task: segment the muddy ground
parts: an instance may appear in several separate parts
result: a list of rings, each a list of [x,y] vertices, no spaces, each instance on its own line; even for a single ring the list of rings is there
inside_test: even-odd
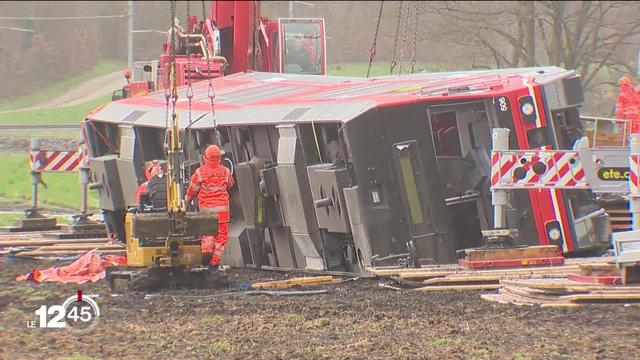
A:
[[[329,290],[325,294],[288,297],[258,295],[200,300],[180,298],[185,295],[216,293],[222,290],[202,290],[170,291],[177,296],[148,299],[141,292],[112,297],[105,281],[87,285],[34,284],[17,282],[13,279],[34,267],[43,268],[50,264],[42,261],[1,259],[0,264],[0,358],[5,359],[277,359],[603,359],[637,359],[640,343],[640,307],[619,304],[555,309],[496,304],[482,300],[479,291],[423,293],[378,288],[379,280],[365,279],[317,288]],[[95,294],[102,313],[101,321],[92,332],[78,336],[65,329],[28,329],[25,322],[35,319],[34,311],[43,304],[53,305],[76,293],[79,288],[86,294]],[[280,279],[295,275],[244,269],[232,269],[228,278],[234,282]]]

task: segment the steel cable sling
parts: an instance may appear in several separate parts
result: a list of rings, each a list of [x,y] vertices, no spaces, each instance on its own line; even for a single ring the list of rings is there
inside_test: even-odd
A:
[[[381,20],[382,13],[384,4],[384,0],[381,0],[380,3],[376,28],[370,51],[369,62],[368,64],[367,75],[366,77],[369,78],[373,60],[376,54],[376,48],[379,31]]]
[[[396,24],[396,28],[393,49],[391,62],[390,60],[390,74],[393,74],[393,72],[397,64],[396,60],[396,56],[397,46],[399,34],[400,24],[402,16],[402,10],[404,1],[400,1],[398,6],[397,15],[398,19]]]

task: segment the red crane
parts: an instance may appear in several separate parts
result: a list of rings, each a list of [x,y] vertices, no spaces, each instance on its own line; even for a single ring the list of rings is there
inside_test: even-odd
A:
[[[211,1],[210,16],[204,16],[201,20],[196,16],[189,16],[184,29],[177,30],[175,60],[177,86],[186,85],[189,81],[193,82],[251,70],[269,72],[321,75],[326,74],[326,48],[324,18],[288,18],[270,19],[260,15],[260,1]],[[123,89],[114,92],[112,100],[143,95],[166,87],[168,79],[167,75],[171,57],[169,40],[163,44],[163,52],[158,61],[147,64],[142,67],[143,71],[149,74],[146,81],[129,81],[130,75],[126,77],[128,82]]]

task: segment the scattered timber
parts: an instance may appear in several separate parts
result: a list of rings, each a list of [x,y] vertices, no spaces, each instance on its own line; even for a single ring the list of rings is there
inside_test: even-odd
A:
[[[251,287],[258,289],[268,289],[272,288],[281,289],[288,288],[296,286],[305,286],[324,285],[338,283],[342,282],[340,278],[335,278],[332,276],[320,276],[316,277],[300,277],[284,280],[275,281],[258,283],[253,283]]]
[[[32,257],[51,256],[79,255],[81,255],[93,249],[88,249],[86,250],[58,250],[36,251],[22,251],[13,255],[16,256]],[[125,255],[126,250],[114,249],[108,249],[104,250],[97,250],[93,252],[100,254]]]

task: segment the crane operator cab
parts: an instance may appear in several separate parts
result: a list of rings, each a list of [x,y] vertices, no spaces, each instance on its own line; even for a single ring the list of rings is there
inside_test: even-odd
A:
[[[323,19],[278,19],[281,37],[280,58],[281,72],[285,73],[321,75],[325,73],[326,64],[325,53],[325,46],[324,23]]]

